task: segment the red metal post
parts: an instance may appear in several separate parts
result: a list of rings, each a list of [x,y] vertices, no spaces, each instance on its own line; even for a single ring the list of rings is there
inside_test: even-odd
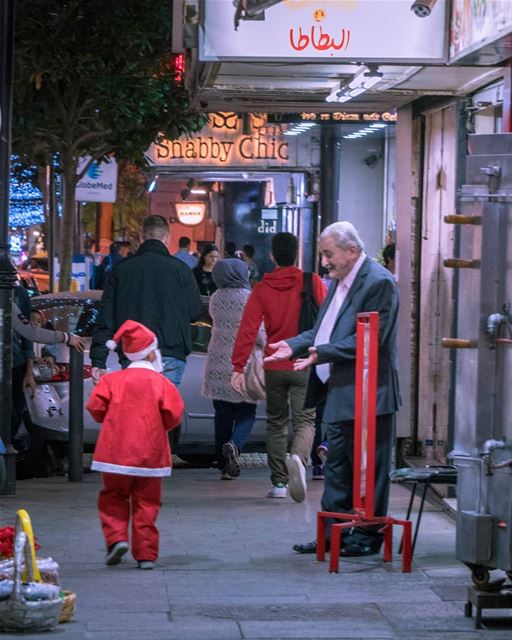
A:
[[[354,459],[353,482],[353,502],[354,510],[368,519],[374,516],[375,459],[377,377],[378,357],[378,312],[372,312],[364,314],[358,314],[356,325],[356,367],[354,425]]]
[[[384,562],[392,561],[393,525],[403,526],[403,545],[402,572],[411,572],[412,551],[411,540],[411,522],[407,520],[400,520],[387,516],[374,516],[376,426],[376,413],[378,378],[379,315],[377,311],[357,315],[356,328],[356,358],[354,424],[353,513],[317,512],[317,560],[325,561],[326,539],[326,528],[329,520],[334,522],[331,526],[329,572],[338,572],[340,553],[343,554],[342,541],[343,530],[354,527],[361,528],[379,526],[384,535]]]

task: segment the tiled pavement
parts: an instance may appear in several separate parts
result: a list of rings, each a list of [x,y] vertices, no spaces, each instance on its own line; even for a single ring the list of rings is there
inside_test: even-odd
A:
[[[103,544],[96,511],[96,499],[100,482],[97,474],[86,474],[83,483],[74,484],[61,477],[18,482],[17,496],[0,497],[0,526],[12,521],[16,508],[27,508],[42,547],[40,553],[59,561],[63,586],[78,593],[78,607],[74,621],[57,629],[52,635],[63,640],[136,640],[293,639],[454,640],[511,640],[512,624],[502,618],[487,629],[475,631],[473,619],[465,618],[463,612],[466,589],[470,582],[469,571],[454,559],[455,522],[436,507],[429,506],[424,515],[411,574],[402,574],[398,556],[389,566],[379,557],[341,560],[339,574],[328,574],[327,563],[316,563],[312,556],[300,556],[291,550],[292,543],[313,540],[316,513],[323,483],[310,481],[308,499],[303,503],[265,498],[269,483],[267,470],[258,464],[243,469],[239,480],[221,482],[215,469],[177,468],[165,482],[164,501],[160,517],[161,549],[157,571],[140,572],[131,558],[116,567],[105,567]],[[403,516],[409,493],[403,486],[392,486],[391,513]],[[31,634],[23,638],[52,637]],[[1,639],[21,636],[0,634]],[[492,614],[511,615],[510,611]]]

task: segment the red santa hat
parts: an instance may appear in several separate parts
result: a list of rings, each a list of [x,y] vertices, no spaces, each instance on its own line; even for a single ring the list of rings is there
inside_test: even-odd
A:
[[[112,340],[107,340],[106,345],[109,349],[113,350],[117,348],[119,342],[121,342],[121,347],[124,354],[130,361],[136,361],[145,359],[152,351],[158,348],[158,342],[156,336],[152,331],[142,324],[131,320],[125,321],[114,335]]]

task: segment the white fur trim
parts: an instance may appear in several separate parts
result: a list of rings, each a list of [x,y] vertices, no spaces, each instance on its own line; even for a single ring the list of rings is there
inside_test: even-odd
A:
[[[158,348],[158,342],[156,338],[152,344],[145,349],[138,352],[128,353],[125,352],[125,356],[132,361],[136,361],[145,359],[150,352]]]
[[[113,340],[108,340],[105,344],[106,347],[113,351],[114,350],[117,348],[117,342]]]
[[[171,475],[171,467],[155,468],[133,467],[92,460],[91,469],[97,471],[117,474],[126,475],[146,477],[162,477]]]
[[[154,364],[146,360],[143,360],[139,361],[134,361],[130,363],[127,367],[128,368],[136,368],[147,369],[158,373],[157,369],[155,368]]]

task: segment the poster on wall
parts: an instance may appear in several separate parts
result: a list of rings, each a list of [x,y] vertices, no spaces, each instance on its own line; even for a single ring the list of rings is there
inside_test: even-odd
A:
[[[449,50],[450,62],[455,61],[490,43],[512,32],[512,2],[508,0],[482,0],[470,2],[466,0],[453,0],[450,34],[450,43]]]
[[[447,58],[446,0],[438,0],[428,19],[418,18],[411,10],[411,0],[346,0],[342,2],[335,0],[288,0],[275,4],[259,14],[256,20],[237,19],[235,6],[228,0],[205,0],[204,22],[200,30],[200,60],[244,60],[301,61],[324,59],[333,60],[363,60],[367,62],[445,62]]]

